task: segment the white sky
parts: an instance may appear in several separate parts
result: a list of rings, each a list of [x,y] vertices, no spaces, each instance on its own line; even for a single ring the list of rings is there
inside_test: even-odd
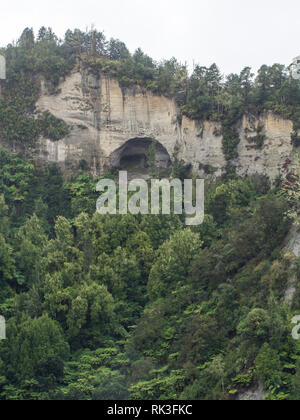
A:
[[[99,30],[103,30],[108,38],[113,37],[124,41],[132,52],[138,47],[157,60],[174,56],[182,62],[187,62],[192,66],[193,61],[206,66],[216,62],[224,73],[238,72],[244,67],[249,65],[256,70],[260,65],[276,63],[289,64],[295,56],[300,55],[300,0],[294,0],[90,0],[11,0],[0,3],[0,45],[3,46],[17,39],[25,27],[32,27],[37,31],[40,26],[51,26],[56,34],[62,37],[68,28],[73,29],[77,27],[83,30],[93,24]]]

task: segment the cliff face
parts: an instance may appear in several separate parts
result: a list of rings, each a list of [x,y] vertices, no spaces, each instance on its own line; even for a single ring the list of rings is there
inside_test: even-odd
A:
[[[298,224],[295,224],[291,229],[286,239],[285,247],[286,251],[291,253],[293,255],[298,258],[300,257],[300,233]],[[289,277],[288,282],[288,286],[285,292],[285,302],[291,306],[293,303],[297,290],[298,277],[296,268],[295,266]]]
[[[201,177],[208,173],[218,176],[223,173],[226,163],[222,149],[221,127],[218,123],[192,121],[185,117],[179,124],[175,101],[168,98],[154,95],[150,92],[139,88],[121,89],[117,81],[106,76],[97,77],[86,72],[75,72],[60,84],[58,94],[51,95],[43,82],[41,97],[37,105],[40,111],[48,110],[57,117],[63,119],[70,127],[70,134],[62,140],[55,142],[41,138],[39,146],[39,157],[47,161],[60,163],[67,172],[77,170],[80,163],[84,161],[92,168],[95,175],[103,174],[107,169],[113,166],[118,167],[130,158],[139,158],[134,162],[142,167],[141,156],[147,152],[151,139],[156,139],[159,143],[159,160],[162,166],[167,166],[176,149],[180,158],[191,164]],[[240,175],[266,174],[273,180],[278,176],[285,161],[292,153],[291,137],[292,123],[269,113],[257,120],[252,117],[244,117],[239,129],[241,141],[238,147],[238,158],[233,161]],[[258,127],[264,137],[263,146],[259,150],[250,139],[257,136]]]
[[[291,121],[279,117],[271,113],[268,113],[257,120],[244,116],[240,133],[241,142],[238,146],[238,159],[236,159],[237,171],[240,175],[267,174],[273,181],[281,173],[282,167],[287,158],[291,157],[293,149],[291,141],[291,134],[293,130],[293,125]],[[255,149],[251,142],[251,138],[256,138],[257,134],[256,130],[260,125],[264,139],[262,149]]]

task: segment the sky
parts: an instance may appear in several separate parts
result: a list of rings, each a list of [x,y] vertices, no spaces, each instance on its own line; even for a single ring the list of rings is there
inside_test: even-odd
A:
[[[107,37],[117,38],[126,43],[131,52],[140,47],[146,53],[158,61],[175,56],[182,63],[186,62],[192,70],[193,63],[208,66],[215,62],[224,74],[241,71],[244,67],[249,66],[256,70],[263,64],[271,65],[275,63],[290,64],[293,58],[300,55],[300,0],[294,0],[104,0],[11,0],[0,3],[0,45],[4,46],[18,38],[25,27],[33,27],[36,33],[41,26],[50,26],[59,37],[63,37],[67,29],[77,28],[84,30],[92,25],[97,29],[103,31]]]

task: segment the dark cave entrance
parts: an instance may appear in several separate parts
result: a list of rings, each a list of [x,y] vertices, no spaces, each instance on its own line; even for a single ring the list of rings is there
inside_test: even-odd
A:
[[[153,143],[152,138],[135,138],[128,141],[111,155],[111,163],[112,167],[122,170],[126,170],[131,178],[136,177],[149,178],[149,169],[148,159],[149,151]],[[162,177],[166,177],[170,175],[172,167],[172,164],[170,156],[166,149],[158,142],[156,142],[155,159],[156,157],[156,167],[158,175]]]

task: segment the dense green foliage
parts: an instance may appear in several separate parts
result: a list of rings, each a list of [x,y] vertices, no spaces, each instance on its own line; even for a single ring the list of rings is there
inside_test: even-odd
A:
[[[287,217],[287,202],[281,190],[268,191],[266,187],[239,179],[221,180],[207,188],[206,215],[204,225],[188,230],[179,216],[101,216],[94,213],[96,198],[95,181],[84,173],[65,183],[56,167],[39,169],[35,163],[13,156],[2,150],[0,181],[0,285],[0,313],[7,318],[7,340],[0,342],[0,399],[165,399],[229,399],[261,380],[271,399],[297,399],[300,353],[299,343],[291,338],[291,310],[282,302],[288,277],[299,263],[294,257],[281,251],[281,245],[291,223]],[[294,303],[295,311],[300,306],[298,294]]]
[[[26,28],[16,45],[8,45],[2,52],[6,56],[7,74],[7,80],[2,85],[2,96],[0,99],[0,137],[10,143],[14,142],[24,144],[26,147],[33,146],[40,135],[53,140],[57,140],[65,136],[68,132],[68,128],[64,122],[56,118],[49,113],[38,114],[36,111],[36,102],[39,96],[41,83],[40,78],[42,76],[54,86],[58,84],[60,78],[65,77],[74,66],[74,62],[72,58],[68,58],[63,56],[57,37],[52,33],[51,29],[46,30],[42,28],[36,40],[34,38],[32,30]]]

